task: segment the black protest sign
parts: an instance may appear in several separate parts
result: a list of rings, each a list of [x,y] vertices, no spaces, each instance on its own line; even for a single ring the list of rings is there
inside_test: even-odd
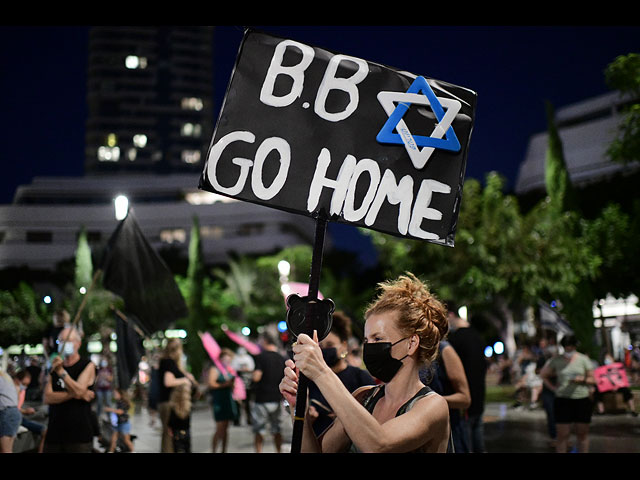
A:
[[[453,246],[469,143],[474,121],[476,93],[466,88],[289,40],[254,31],[246,30],[215,130],[200,183],[200,189],[299,214],[350,224],[391,234]]]

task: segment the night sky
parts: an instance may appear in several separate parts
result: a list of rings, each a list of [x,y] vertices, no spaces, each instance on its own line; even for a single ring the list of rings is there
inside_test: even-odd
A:
[[[260,30],[344,54],[466,87],[478,93],[477,117],[468,155],[466,177],[483,179],[486,172],[496,170],[502,173],[513,187],[531,135],[546,130],[544,101],[549,100],[558,108],[609,91],[602,72],[616,56],[639,51],[640,27],[627,26],[313,26],[254,26]],[[86,118],[86,83],[88,26],[0,26],[0,108],[1,204],[11,203],[17,185],[29,183],[34,176],[82,175],[84,159],[84,126]],[[215,118],[224,95],[243,32],[243,26],[219,26],[214,33],[214,70]]]

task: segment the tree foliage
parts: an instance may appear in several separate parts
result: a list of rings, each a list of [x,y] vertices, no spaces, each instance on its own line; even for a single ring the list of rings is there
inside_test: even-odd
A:
[[[640,54],[632,53],[631,54],[618,56],[613,62],[608,65],[605,71],[605,81],[611,88],[629,96],[631,103],[624,108],[618,131],[618,135],[608,148],[607,153],[612,161],[625,164],[634,161],[640,161]]]
[[[47,307],[36,294],[31,286],[24,282],[20,282],[14,290],[0,290],[0,347],[5,348],[17,344],[29,344],[34,345],[40,343],[49,324]]]

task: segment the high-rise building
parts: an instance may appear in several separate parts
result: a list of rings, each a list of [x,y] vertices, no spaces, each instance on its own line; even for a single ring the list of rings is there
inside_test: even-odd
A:
[[[97,26],[90,29],[87,86],[88,117],[86,127],[86,150],[85,173],[148,171],[160,173],[201,171],[212,133],[213,101],[212,54],[213,26],[146,26]]]
[[[106,242],[117,224],[114,214],[114,199],[120,195],[126,196],[147,239],[161,253],[167,248],[186,258],[188,254],[189,235],[195,216],[199,219],[204,258],[208,264],[223,264],[231,253],[243,255],[269,254],[287,246],[312,243],[314,228],[312,219],[250,203],[242,202],[199,190],[198,185],[213,131],[212,27],[193,26],[181,27],[160,26],[122,27],[98,26],[90,30],[87,87],[88,113],[85,146],[85,175],[76,177],[34,177],[31,183],[18,187],[12,205],[0,205],[0,269],[23,266],[36,270],[54,270],[60,262],[73,259],[79,232],[85,227],[91,245],[97,249]]]

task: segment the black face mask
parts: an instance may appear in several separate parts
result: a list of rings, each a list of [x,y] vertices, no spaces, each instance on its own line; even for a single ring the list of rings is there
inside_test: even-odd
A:
[[[363,350],[363,360],[367,369],[371,375],[377,378],[383,382],[388,383],[403,365],[402,360],[408,356],[408,354],[400,359],[396,359],[391,356],[391,347],[409,337],[406,337],[394,343],[388,342],[365,343]]]
[[[337,350],[334,346],[330,348],[324,348],[320,350],[322,350],[323,358],[326,363],[329,367],[332,367],[336,365],[339,360],[338,353],[337,355]]]

